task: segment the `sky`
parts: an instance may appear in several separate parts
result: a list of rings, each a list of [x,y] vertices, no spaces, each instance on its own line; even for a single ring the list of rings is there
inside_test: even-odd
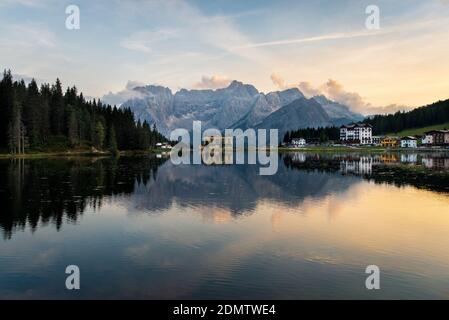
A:
[[[323,94],[364,114],[392,112],[419,106],[449,98],[449,0],[318,0],[314,1],[286,0],[217,0],[213,1],[149,0],[99,0],[95,1],[75,0],[0,0],[0,67],[9,69],[19,78],[35,78],[41,82],[53,82],[58,76],[65,86],[76,85],[86,96],[110,98],[119,102],[130,93],[131,87],[141,84],[156,84],[169,87],[174,91],[184,88],[193,89],[225,87],[233,79],[252,84],[261,91],[268,92],[297,86],[306,96]],[[72,30],[66,29],[67,5],[78,5],[80,12],[80,29]],[[366,7],[373,4],[379,7],[380,28],[372,30],[366,27]]]

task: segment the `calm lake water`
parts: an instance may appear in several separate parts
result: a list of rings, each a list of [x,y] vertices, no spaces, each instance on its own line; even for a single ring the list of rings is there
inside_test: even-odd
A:
[[[173,166],[169,160],[155,157],[121,158],[117,160],[85,158],[80,159],[0,160],[0,299],[30,298],[75,299],[83,298],[194,299],[246,299],[437,298],[449,299],[449,156],[442,154],[384,154],[378,155],[293,153],[280,155],[278,174],[271,176],[259,176],[257,165],[212,166],[198,165]],[[79,266],[81,273],[81,291],[68,291],[65,287],[65,267],[73,264]],[[365,267],[374,264],[381,269],[381,289],[368,291],[365,287]]]

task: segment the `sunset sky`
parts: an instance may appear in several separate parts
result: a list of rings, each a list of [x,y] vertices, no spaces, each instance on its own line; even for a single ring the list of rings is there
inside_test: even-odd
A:
[[[252,84],[264,92],[297,86],[308,96],[323,93],[332,99],[349,105],[355,110],[366,114],[419,106],[449,97],[449,0],[358,1],[354,0],[289,1],[255,0],[180,1],[108,0],[93,1],[29,0],[0,0],[0,68],[11,68],[14,74],[27,78],[35,77],[40,81],[52,82],[58,76],[66,86],[76,84],[86,96],[101,97],[110,92],[121,94],[132,84],[158,84],[170,87],[174,92],[180,88],[216,88],[225,86],[233,79]],[[65,7],[70,4],[78,5],[81,13],[81,30],[65,29]],[[366,15],[365,8],[373,3],[380,8],[380,30],[368,30],[365,26]]]

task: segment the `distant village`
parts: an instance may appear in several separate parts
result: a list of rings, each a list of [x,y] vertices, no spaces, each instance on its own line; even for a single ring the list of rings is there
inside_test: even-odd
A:
[[[305,138],[297,137],[291,138],[290,142],[285,142],[281,143],[281,147],[294,148],[301,148],[311,146],[332,146],[336,147],[341,146],[374,146],[388,148],[405,148],[409,149],[420,148],[449,148],[449,130],[433,130],[426,132],[422,135],[408,136],[401,137],[392,135],[382,136],[373,136],[373,125],[364,123],[355,123],[353,124],[344,125],[339,128],[339,139],[323,142],[316,138]],[[202,147],[218,139],[225,145],[229,142],[227,137],[205,137]],[[155,148],[167,151],[172,149],[175,142],[157,142]]]
[[[332,145],[337,146],[379,146],[387,148],[407,148],[430,147],[449,147],[449,130],[434,130],[426,132],[422,135],[398,137],[399,136],[372,136],[373,129],[372,125],[364,123],[356,123],[354,124],[344,125],[340,127],[340,137],[339,141],[334,141]],[[298,148],[309,146],[320,145],[319,139],[292,138],[290,143],[283,143],[283,147]]]
[[[363,155],[363,153],[345,154],[335,154],[330,157],[333,160],[339,161],[340,172],[344,174],[365,175],[373,174],[373,167],[380,165],[392,165],[400,163],[402,164],[421,165],[427,169],[445,170],[449,169],[449,158],[443,155],[439,152],[420,153],[386,153]],[[298,165],[302,163],[306,163],[307,159],[312,159],[316,160],[320,158],[319,154],[300,152],[296,152],[289,155],[290,160],[289,164],[293,166]],[[325,157],[322,159],[331,159]]]

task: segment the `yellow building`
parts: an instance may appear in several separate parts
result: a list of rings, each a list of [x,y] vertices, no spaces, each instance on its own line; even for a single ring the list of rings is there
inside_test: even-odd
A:
[[[394,137],[384,137],[381,141],[382,148],[383,147],[394,147],[398,146],[398,139]]]
[[[393,154],[382,154],[384,155],[380,155],[379,160],[383,163],[396,163],[398,160],[397,156]]]

